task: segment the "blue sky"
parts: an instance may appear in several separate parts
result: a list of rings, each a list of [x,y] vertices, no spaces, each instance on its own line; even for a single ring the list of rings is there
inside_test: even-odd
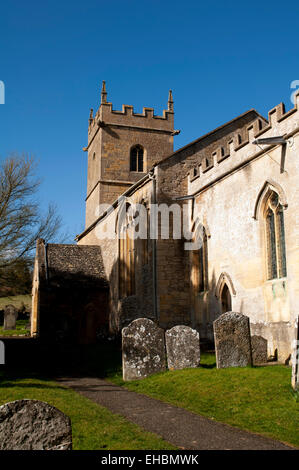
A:
[[[89,108],[98,108],[101,80],[106,80],[109,101],[119,110],[123,104],[132,104],[138,113],[145,106],[154,107],[157,115],[166,107],[169,88],[173,89],[175,112],[175,129],[181,129],[181,134],[175,138],[175,150],[251,108],[256,108],[262,115],[282,100],[288,109],[292,107],[290,83],[299,79],[298,60],[298,2],[289,1],[284,4],[275,1],[223,2],[135,0],[43,1],[17,1],[1,2],[0,21],[0,78],[6,85],[6,103],[0,106],[0,155],[3,159],[11,152],[34,154],[39,161],[38,172],[43,181],[38,197],[44,208],[50,201],[56,203],[68,232],[74,236],[84,229],[86,182],[86,155],[81,148],[86,145]]]

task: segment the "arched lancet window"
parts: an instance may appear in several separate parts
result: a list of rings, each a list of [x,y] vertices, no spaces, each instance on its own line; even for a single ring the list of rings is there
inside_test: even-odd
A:
[[[205,229],[203,229],[202,238],[202,242],[201,247],[200,247],[198,252],[199,262],[199,281],[198,288],[199,292],[207,291],[208,289],[208,252],[207,237]]]
[[[221,307],[221,313],[225,313],[231,311],[231,295],[228,287],[226,283],[224,283],[222,288],[220,297]]]
[[[285,237],[283,208],[279,200],[277,192],[271,191],[266,201],[264,211],[266,238],[267,279],[273,279],[287,277],[286,266]]]
[[[121,298],[135,294],[135,258],[134,233],[134,224],[132,212],[130,209],[130,205],[127,205],[124,220],[123,220],[119,229],[119,297]]]
[[[144,170],[144,152],[143,148],[139,145],[135,145],[137,146],[132,147],[130,154],[130,171],[141,172],[145,171]]]
[[[193,251],[192,258],[193,256],[193,272],[195,276],[194,281],[195,288],[198,293],[204,292],[208,290],[209,286],[208,285],[208,240],[206,230],[200,225],[196,231],[196,238],[199,244],[199,248]]]

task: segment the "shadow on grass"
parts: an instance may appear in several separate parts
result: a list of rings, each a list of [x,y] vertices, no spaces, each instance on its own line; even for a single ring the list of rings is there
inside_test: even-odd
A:
[[[84,376],[104,378],[110,375],[115,375],[121,371],[121,350],[119,342],[103,342],[91,345],[54,344],[50,345],[38,344],[30,343],[30,347],[26,348],[26,342],[14,343],[14,348],[9,351],[7,364],[0,366],[0,386],[3,386],[5,382],[21,379],[36,379],[49,380],[54,379],[59,376],[68,376],[79,377]]]
[[[31,388],[40,389],[51,389],[56,390],[58,389],[65,390],[65,387],[61,386],[59,386],[56,384],[51,385],[51,384],[47,385],[43,384],[39,384],[34,382],[21,383],[17,382],[17,378],[16,381],[6,381],[6,380],[2,383],[0,383],[0,389],[3,388],[22,388],[33,389]],[[39,380],[46,380],[44,379],[40,379],[39,377]]]
[[[216,362],[214,363],[206,364],[204,363],[200,364],[200,368],[208,369],[212,369],[216,368]]]

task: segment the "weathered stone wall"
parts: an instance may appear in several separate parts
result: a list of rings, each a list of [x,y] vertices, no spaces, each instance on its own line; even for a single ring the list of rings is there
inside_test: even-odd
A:
[[[201,163],[204,168],[209,168],[204,160],[220,146],[228,149],[228,144],[236,134],[244,135],[246,129],[254,120],[259,119],[262,127],[266,122],[253,110],[213,131],[174,153],[171,157],[161,161],[155,170],[157,185],[157,204],[178,204],[175,197],[188,195],[188,175],[193,168]],[[175,241],[172,236],[169,240],[159,239],[157,243],[158,308],[160,325],[166,328],[178,324],[184,324],[199,328],[198,322],[193,320],[192,289],[190,275],[191,270],[190,259],[190,252],[184,249],[184,238]],[[202,293],[199,300],[200,310],[208,321],[204,323],[204,328],[201,327],[200,332],[201,337],[213,337],[212,322],[208,318],[207,312],[210,308],[210,302],[206,293]]]
[[[135,295],[120,300],[118,290],[118,241],[96,240],[95,229],[79,240],[80,244],[99,244],[102,248],[105,270],[111,286],[111,322],[118,328],[134,317],[156,314],[160,325],[165,328],[180,324],[190,325],[199,331],[201,338],[213,338],[213,322],[222,312],[219,295],[221,279],[227,283],[232,301],[231,309],[249,316],[252,334],[264,337],[268,342],[268,356],[274,355],[277,349],[279,361],[287,360],[291,351],[294,316],[297,311],[299,292],[299,227],[297,215],[299,200],[298,180],[299,164],[299,136],[294,130],[299,126],[299,118],[297,108],[299,99],[297,95],[297,106],[285,114],[282,104],[269,112],[269,124],[253,110],[241,116],[181,149],[168,158],[163,159],[154,169],[156,192],[154,199],[154,182],[148,181],[130,192],[130,199],[139,203],[144,195],[152,202],[173,204],[176,197],[195,194],[194,201],[182,202],[187,205],[190,228],[197,223],[203,224],[208,233],[208,289],[200,293],[195,291],[192,276],[192,255],[184,249],[184,240],[163,240],[151,241],[150,261],[146,271],[136,263],[136,284]],[[264,226],[259,213],[259,198],[267,185],[279,193],[284,201],[284,218],[286,238],[287,278],[268,281],[266,275]],[[109,162],[102,167],[115,179],[119,174],[112,156],[117,154],[123,170],[125,160],[123,150],[128,154],[129,144],[120,145],[126,138],[126,132],[133,136],[135,131],[115,126],[124,123],[116,119],[127,119],[124,111],[115,117],[113,133],[104,128],[97,132],[106,137],[102,144]],[[251,142],[257,137],[268,137],[277,135],[289,135],[293,138],[291,145],[268,148],[267,153]],[[157,151],[154,141],[160,142],[153,131],[153,153]],[[154,259],[156,259],[156,292],[154,288]],[[110,194],[115,200],[116,190]],[[122,136],[118,143],[116,135]],[[156,310],[153,302],[156,296]]]
[[[102,258],[105,271],[105,275],[109,282],[109,305],[110,313],[109,317],[110,329],[115,332],[119,332],[123,327],[128,325],[133,320],[141,317],[145,317],[155,319],[153,300],[154,291],[153,288],[153,272],[152,241],[149,242],[148,262],[144,265],[141,261],[141,245],[140,240],[136,240],[134,249],[135,265],[135,294],[127,297],[121,297],[120,289],[119,266],[119,241],[117,237],[118,225],[118,214],[117,209],[99,222],[97,226],[86,235],[79,240],[79,245],[97,245],[101,247]],[[149,181],[134,192],[132,196],[128,196],[127,200],[133,204],[140,203],[149,204],[152,196],[152,182]],[[100,235],[109,229],[110,235],[106,238]]]
[[[198,220],[209,228],[210,236],[208,243],[209,273],[210,292],[207,300],[195,303],[194,312],[195,322],[201,331],[221,313],[219,300],[216,296],[217,285],[222,273],[227,273],[232,281],[233,290],[229,285],[232,298],[232,310],[238,311],[250,317],[252,335],[260,335],[268,340],[268,356],[273,355],[277,349],[279,361],[287,360],[291,352],[290,348],[294,322],[299,298],[299,227],[297,214],[299,202],[298,180],[299,172],[299,135],[297,130],[292,137],[291,144],[285,147],[285,154],[282,146],[270,149],[265,153],[257,146],[251,143],[254,138],[253,129],[249,133],[249,143],[240,148],[230,147],[230,156],[218,164],[214,154],[214,167],[197,177],[189,180],[189,195],[198,192],[195,198],[194,210],[191,214],[192,222]],[[259,196],[268,182],[269,187],[278,192],[285,203],[284,210],[287,268],[287,278],[267,280],[265,250],[265,229],[262,216],[259,212]],[[283,116],[281,105],[270,112],[271,127],[260,135],[266,137],[291,134],[299,125],[299,114],[296,108]],[[204,317],[202,306],[205,301],[209,304]]]

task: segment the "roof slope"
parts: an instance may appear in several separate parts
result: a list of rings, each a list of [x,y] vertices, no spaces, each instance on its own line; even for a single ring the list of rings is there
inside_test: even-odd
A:
[[[71,279],[80,282],[89,283],[97,283],[103,286],[107,286],[108,284],[104,268],[101,252],[101,248],[98,246],[91,246],[64,244],[48,244],[46,247],[47,265],[48,271],[48,278],[50,282],[56,281],[65,282]]]

